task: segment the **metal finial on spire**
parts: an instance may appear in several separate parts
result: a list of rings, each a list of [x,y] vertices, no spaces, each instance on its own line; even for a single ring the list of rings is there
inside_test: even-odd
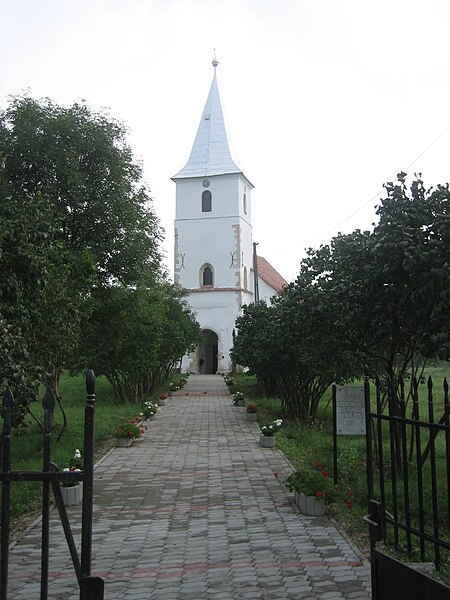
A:
[[[216,58],[216,50],[214,47],[214,61],[213,59],[212,64],[214,68],[215,70],[216,68],[217,67],[219,63]]]

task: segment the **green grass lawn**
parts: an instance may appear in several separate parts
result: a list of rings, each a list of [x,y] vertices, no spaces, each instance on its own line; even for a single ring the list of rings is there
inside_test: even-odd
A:
[[[366,453],[366,437],[346,436],[338,436],[339,493],[337,500],[332,504],[327,505],[328,512],[367,555],[368,549],[367,527],[361,518],[367,513]],[[317,421],[311,426],[285,420],[282,428],[277,434],[277,445],[289,459],[295,468],[301,468],[321,462],[330,473],[333,465],[331,389],[324,394],[319,407]],[[235,377],[235,388],[243,391],[248,401],[257,403],[260,408],[258,421],[262,425],[282,416],[281,411],[281,402],[279,398],[265,398],[260,394],[254,377],[248,375],[240,374]],[[436,447],[438,462],[438,481],[443,493],[439,495],[441,526],[445,532],[448,523],[448,514],[445,466],[445,437],[441,434],[436,441]],[[434,383],[435,409],[435,420],[439,419],[443,412],[443,379],[450,376],[450,367],[448,363],[439,363],[427,369],[425,376],[431,375]],[[420,385],[420,406],[422,418],[427,415],[427,387],[425,383]],[[416,495],[412,493],[411,513],[414,521],[418,512]],[[411,490],[414,489],[416,473],[411,467],[410,478]],[[388,427],[383,428],[383,438],[386,444],[389,436]],[[424,484],[430,479],[429,470],[424,468]],[[388,480],[387,497],[392,496],[392,488]],[[403,510],[403,496],[399,495],[399,510]],[[427,517],[431,518],[431,510],[427,509]],[[429,494],[424,501],[430,505]],[[375,400],[374,388],[370,395]],[[422,439],[422,450],[427,440]],[[385,459],[390,458],[386,455],[387,445],[385,445]],[[347,501],[352,500],[350,509]],[[400,545],[405,543],[402,537]],[[353,385],[361,385],[360,381]]]
[[[64,408],[67,414],[68,426],[60,441],[56,438],[63,421],[60,409],[56,405],[53,428],[51,460],[62,469],[66,467],[76,448],[80,449],[83,455],[84,427],[84,411],[86,395],[85,379],[81,376],[72,377],[64,373],[61,378],[60,391]],[[96,379],[95,397],[95,459],[97,460],[114,445],[117,424],[123,418],[137,417],[142,410],[139,404],[124,404],[116,400],[111,386],[105,378],[100,377]],[[29,416],[30,428],[26,431],[12,437],[12,470],[42,470],[43,456],[43,437],[39,425]],[[11,517],[16,518],[25,513],[32,513],[40,506],[41,498],[40,492],[41,484],[29,482],[12,482],[11,487]],[[31,412],[42,421],[43,415],[41,401],[31,404]],[[168,383],[153,396],[156,398],[161,391],[167,391]]]

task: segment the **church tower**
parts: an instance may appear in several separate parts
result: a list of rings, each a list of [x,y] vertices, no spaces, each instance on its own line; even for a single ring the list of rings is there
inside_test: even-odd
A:
[[[216,76],[218,61],[213,60],[214,76],[188,162],[172,179],[176,184],[175,255],[174,282],[189,291],[188,301],[194,312],[202,330],[202,340],[196,352],[183,359],[182,370],[198,373],[212,373],[231,370],[230,353],[235,320],[241,313],[241,306],[253,301],[251,276],[252,258],[251,193],[253,186],[244,174],[230,146]]]

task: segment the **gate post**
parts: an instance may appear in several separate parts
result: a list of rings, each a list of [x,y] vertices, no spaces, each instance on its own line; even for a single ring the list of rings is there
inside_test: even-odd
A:
[[[2,505],[1,524],[0,555],[0,600],[6,600],[7,596],[8,580],[9,549],[10,529],[10,480],[5,478],[2,482]],[[2,435],[3,450],[2,471],[5,473],[9,473],[11,469],[11,417],[14,401],[11,391],[7,390],[3,397],[2,414],[4,421]]]
[[[95,378],[93,370],[88,370],[86,377],[86,392],[87,390],[85,410],[84,445],[83,486],[81,555],[80,600],[103,600],[104,594],[104,580],[99,577],[91,577],[92,539],[93,501],[94,427],[95,403]]]

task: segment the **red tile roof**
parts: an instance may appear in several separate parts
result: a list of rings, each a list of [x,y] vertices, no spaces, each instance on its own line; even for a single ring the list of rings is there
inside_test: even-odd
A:
[[[278,293],[280,293],[284,287],[288,285],[287,281],[273,268],[267,260],[260,256],[257,256],[257,260],[258,276],[266,283],[274,289]]]

